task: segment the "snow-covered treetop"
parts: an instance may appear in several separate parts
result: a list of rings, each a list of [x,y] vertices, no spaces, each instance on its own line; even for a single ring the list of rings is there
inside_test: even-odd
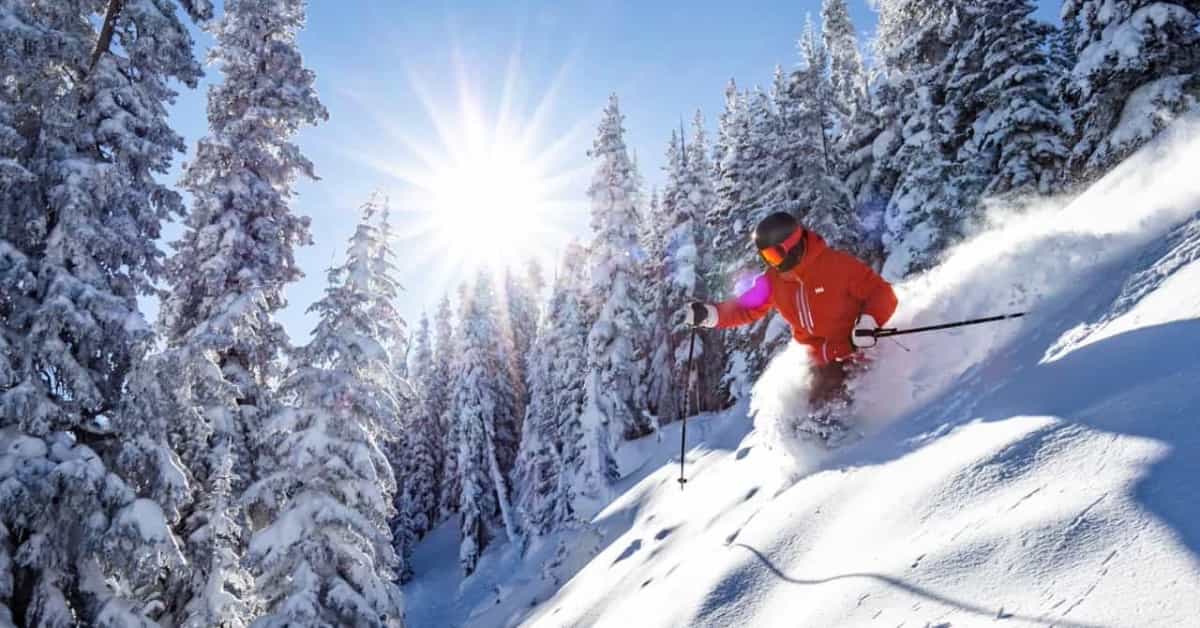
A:
[[[591,224],[594,237],[592,252],[595,263],[592,275],[594,281],[611,282],[615,272],[629,272],[632,256],[637,246],[637,228],[640,217],[636,202],[638,197],[637,180],[624,140],[623,117],[619,110],[617,97],[613,93],[604,112],[590,156],[596,163],[588,195],[591,200]]]
[[[208,96],[210,135],[199,142],[194,160],[188,165],[181,184],[193,195],[194,204],[183,239],[175,245],[179,251],[171,268],[174,297],[164,306],[163,319],[171,341],[207,322],[207,326],[196,331],[223,346],[232,342],[234,324],[253,315],[251,311],[272,312],[284,307],[282,286],[303,276],[293,257],[294,246],[309,243],[308,219],[294,214],[288,206],[294,195],[293,185],[298,174],[315,178],[313,166],[291,139],[303,125],[315,125],[329,117],[314,88],[315,76],[303,64],[295,39],[306,18],[302,0],[229,0],[225,5],[225,15],[209,26],[217,41],[209,59],[224,76],[224,81],[210,88]],[[268,334],[281,338],[282,329]]]

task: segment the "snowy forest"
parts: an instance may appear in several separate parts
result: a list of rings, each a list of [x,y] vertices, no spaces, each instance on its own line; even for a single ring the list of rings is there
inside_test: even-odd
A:
[[[789,211],[836,247],[854,252],[894,281],[931,269],[947,249],[983,227],[989,202],[1017,206],[1076,191],[1100,177],[1200,100],[1200,1],[1065,0],[1061,28],[1035,20],[1030,0],[877,0],[878,29],[862,39],[843,0],[824,0],[820,15],[798,28],[798,57],[763,88],[723,77],[725,106],[711,122],[697,110],[688,129],[665,129],[666,184],[649,190],[630,153],[617,94],[608,101],[587,154],[591,161],[591,237],[568,245],[552,270],[534,265],[475,275],[413,322],[401,319],[393,211],[383,194],[364,199],[343,259],[330,266],[310,339],[290,339],[277,319],[289,285],[302,275],[294,250],[312,242],[308,219],[293,210],[296,180],[317,175],[294,135],[329,118],[296,41],[306,21],[304,0],[227,0],[217,12],[208,0],[0,0],[0,626],[401,626],[413,546],[445,520],[458,522],[460,567],[468,576],[492,544],[528,546],[549,533],[582,524],[612,497],[619,447],[686,416],[725,408],[741,399],[789,336],[778,321],[699,338],[696,382],[685,373],[689,334],[681,309],[691,299],[729,299],[760,271],[748,242],[750,227],[771,211]],[[208,92],[208,133],[192,150],[178,182],[163,177],[188,148],[166,116],[178,88],[195,88],[205,72],[188,21],[214,36],[207,64],[220,77]],[[141,296],[160,300],[157,321],[138,309]],[[185,226],[178,241],[161,241],[169,221]]]

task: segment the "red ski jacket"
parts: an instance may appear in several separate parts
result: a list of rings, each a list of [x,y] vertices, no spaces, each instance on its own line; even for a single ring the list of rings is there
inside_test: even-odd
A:
[[[718,318],[717,327],[726,328],[750,324],[766,316],[772,308],[776,309],[791,326],[796,341],[807,346],[814,363],[820,365],[849,358],[855,351],[850,338],[859,314],[869,313],[881,327],[895,312],[898,301],[890,284],[859,259],[850,254],[829,247],[819,235],[809,231],[805,235],[803,257],[793,269],[785,272],[772,268],[757,278],[751,288],[736,298],[717,304]]]

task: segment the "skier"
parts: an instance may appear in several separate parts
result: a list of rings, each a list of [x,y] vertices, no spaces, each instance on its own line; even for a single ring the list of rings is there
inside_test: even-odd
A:
[[[846,381],[856,362],[858,349],[874,345],[875,338],[855,338],[854,331],[860,329],[874,330],[887,322],[896,310],[897,298],[890,284],[863,262],[851,254],[829,247],[821,236],[804,228],[790,213],[778,212],[765,217],[754,229],[752,240],[761,257],[770,266],[765,273],[757,277],[749,290],[733,299],[715,304],[693,301],[685,308],[684,317],[687,324],[705,327],[727,328],[745,325],[764,318],[774,307],[791,326],[794,340],[807,347],[812,367],[809,394],[810,422],[800,427],[831,444],[846,433],[839,414],[851,403]]]

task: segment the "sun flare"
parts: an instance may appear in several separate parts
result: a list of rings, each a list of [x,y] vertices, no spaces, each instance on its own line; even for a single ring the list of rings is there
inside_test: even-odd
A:
[[[548,218],[546,184],[542,176],[515,146],[495,145],[433,173],[429,187],[433,231],[436,238],[450,247],[456,257],[484,254],[494,261],[511,262],[524,255],[536,244],[536,236]]]
[[[381,132],[379,149],[347,150],[348,157],[394,180],[385,189],[401,216],[397,245],[412,253],[415,266],[428,273],[427,281],[442,288],[461,282],[464,274],[475,270],[516,268],[533,259],[549,271],[570,238],[582,232],[588,215],[586,195],[589,168],[585,149],[593,117],[564,120],[554,112],[558,81],[566,74],[566,65],[542,95],[531,94],[519,73],[519,56],[511,59],[496,98],[480,98],[483,91],[468,78],[472,73],[464,66],[457,66],[452,84],[456,98],[449,101],[434,86],[446,87],[443,76],[431,82],[409,67],[407,88],[417,97],[427,118],[421,125],[402,122],[388,105],[355,96]]]

